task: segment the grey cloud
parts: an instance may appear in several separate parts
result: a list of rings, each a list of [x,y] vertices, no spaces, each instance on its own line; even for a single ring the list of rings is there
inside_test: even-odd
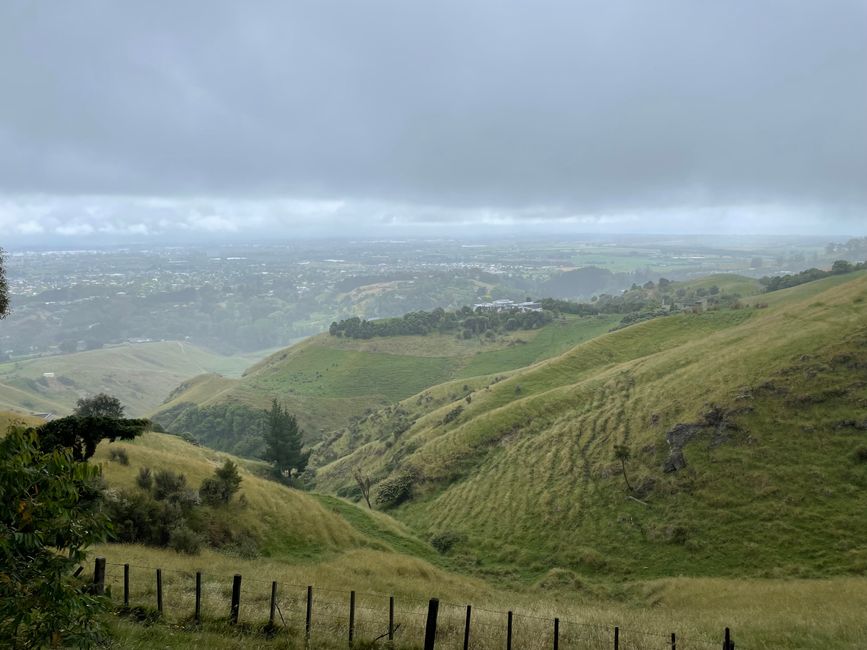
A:
[[[9,197],[30,195],[200,197],[269,202],[286,196],[382,205],[417,205],[413,219],[489,213],[518,218],[542,211],[557,218],[597,218],[602,214],[735,205],[809,206],[816,216],[862,226],[867,196],[867,3],[851,0],[826,3],[779,0],[712,2],[690,0],[504,3],[499,1],[385,2],[94,2],[55,3],[13,0],[0,7],[0,191]],[[81,222],[97,227],[100,219],[78,214]],[[160,220],[149,213],[142,226],[151,229]]]

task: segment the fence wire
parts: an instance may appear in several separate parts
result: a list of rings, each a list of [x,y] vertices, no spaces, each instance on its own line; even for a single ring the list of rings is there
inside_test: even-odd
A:
[[[310,638],[310,647],[349,647],[351,591],[313,587],[309,630],[307,626],[308,586],[278,581],[275,604],[275,629],[298,639]],[[356,591],[352,637],[358,644],[376,642],[377,646],[388,647],[390,595],[363,591]],[[162,619],[169,623],[190,623],[194,620],[196,571],[161,570],[162,590]],[[394,598],[392,648],[423,648],[429,602],[410,598]],[[559,618],[557,641],[560,650],[609,650],[615,647],[615,626]],[[500,650],[507,648],[509,612],[471,606],[468,647],[477,650]],[[546,650],[554,647],[554,619],[521,612],[513,612],[511,629],[511,647],[516,650]],[[269,622],[272,582],[242,577],[238,615],[239,624],[264,629]],[[201,619],[207,621],[229,621],[234,576],[201,572]],[[129,564],[129,608],[146,616],[157,616],[157,567]],[[468,606],[440,601],[436,630],[436,648],[464,649]],[[618,629],[618,650],[672,650],[671,635],[628,627]],[[124,564],[106,563],[105,592],[115,604],[122,605],[124,596]],[[676,650],[721,649],[722,641],[677,636]]]

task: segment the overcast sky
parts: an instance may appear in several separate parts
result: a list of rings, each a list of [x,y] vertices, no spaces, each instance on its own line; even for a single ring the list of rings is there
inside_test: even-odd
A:
[[[863,0],[599,0],[292,1],[49,2],[6,0],[0,6],[0,242],[221,235],[405,233],[509,228],[587,232],[737,232],[867,234],[867,3]]]

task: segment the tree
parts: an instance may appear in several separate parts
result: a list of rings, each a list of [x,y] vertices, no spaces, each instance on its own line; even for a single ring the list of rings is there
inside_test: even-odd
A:
[[[117,419],[123,418],[124,407],[118,399],[105,393],[100,393],[90,397],[77,399],[76,407],[73,413],[75,416],[84,417],[103,417]]]
[[[367,504],[369,509],[372,509],[371,503],[369,498],[371,485],[371,480],[369,476],[362,474],[360,468],[355,468],[353,471],[353,476],[361,492],[361,493]]]
[[[614,451],[614,457],[621,462],[622,469],[625,482],[628,489],[631,493],[633,489],[628,479],[626,468],[626,462],[631,459],[631,452],[628,446],[624,444],[616,444]]]
[[[236,464],[227,459],[222,466],[216,469],[213,477],[209,477],[203,480],[199,492],[201,498],[204,503],[214,506],[227,504],[238,490],[242,480]]]
[[[3,319],[7,315],[9,310],[8,291],[8,287],[5,274],[4,253],[3,249],[0,247],[0,319]]]
[[[46,451],[61,448],[69,448],[75,461],[82,461],[91,457],[100,441],[107,438],[111,443],[118,439],[129,440],[138,436],[150,425],[147,419],[122,419],[100,416],[79,416],[73,415],[47,422],[34,430],[38,433],[38,444]]]
[[[264,434],[265,448],[264,458],[272,463],[274,475],[281,480],[291,477],[292,473],[300,473],[305,469],[310,453],[302,453],[302,434],[298,427],[295,417],[287,411],[273,398],[271,409],[265,411],[267,423]]]
[[[85,560],[88,545],[105,541],[109,532],[109,520],[101,509],[100,469],[76,458],[71,449],[60,447],[46,448],[34,428],[11,427],[0,443],[0,646],[16,648],[33,648],[46,646],[85,647],[93,645],[99,638],[98,616],[105,601],[91,593],[86,582],[74,575],[75,568]]]

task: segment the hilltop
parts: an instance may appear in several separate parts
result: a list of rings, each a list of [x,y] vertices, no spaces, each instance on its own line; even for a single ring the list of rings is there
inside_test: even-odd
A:
[[[867,523],[858,515],[867,505],[867,275],[862,272],[834,277],[744,300],[736,308],[670,315],[597,336],[556,357],[498,376],[436,387],[372,415],[353,435],[338,436],[318,450],[317,487],[347,496],[354,493],[353,467],[371,477],[381,505],[423,537],[446,534],[455,540],[453,554],[485,573],[536,579],[554,564],[582,574],[656,577],[675,574],[716,575],[817,576],[867,572],[867,558],[860,540],[867,538]],[[614,452],[616,444],[627,448],[626,475]]]

